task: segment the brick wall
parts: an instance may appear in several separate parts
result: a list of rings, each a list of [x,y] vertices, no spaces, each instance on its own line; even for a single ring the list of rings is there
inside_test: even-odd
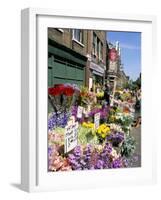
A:
[[[85,29],[83,32],[83,44],[80,43],[75,40],[71,39],[73,38],[72,35],[72,29],[61,29],[61,30],[54,28],[49,28],[48,31],[48,37],[53,40],[67,47],[72,49],[77,52],[85,56],[86,56],[87,48],[87,32]]]

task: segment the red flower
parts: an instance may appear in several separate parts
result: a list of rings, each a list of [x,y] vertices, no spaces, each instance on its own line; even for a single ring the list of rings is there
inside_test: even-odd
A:
[[[59,94],[59,88],[51,88],[51,90],[49,94],[53,96],[58,96]]]
[[[57,96],[63,94],[67,96],[72,96],[74,92],[74,91],[73,87],[67,86],[62,85],[64,84],[58,84],[56,85],[52,88],[48,88],[48,94],[53,96]]]
[[[48,88],[48,94],[53,96],[57,96],[61,94],[62,92],[62,91],[61,87],[54,87],[52,88]]]
[[[74,92],[74,89],[71,87],[67,86],[64,90],[64,95],[68,96],[72,96]]]

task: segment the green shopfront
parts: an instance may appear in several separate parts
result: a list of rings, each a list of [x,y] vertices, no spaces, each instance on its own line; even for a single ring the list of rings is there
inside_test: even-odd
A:
[[[79,85],[84,85],[85,83],[85,70],[87,59],[86,57],[60,44],[55,42],[55,41],[49,39],[48,44],[48,87],[50,87],[56,84],[69,83],[71,83]]]

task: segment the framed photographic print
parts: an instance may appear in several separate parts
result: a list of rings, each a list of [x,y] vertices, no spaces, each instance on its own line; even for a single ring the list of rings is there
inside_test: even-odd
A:
[[[148,93],[152,89],[153,69],[155,72],[155,47],[156,43],[155,22],[155,16],[140,16],[85,12],[43,9],[31,9],[22,10],[22,69],[21,74],[22,82],[21,97],[22,121],[21,125],[22,139],[21,167],[22,189],[30,192],[35,191],[50,191],[66,189],[90,188],[114,186],[121,184],[145,184],[154,183],[156,179],[155,158],[155,134],[152,126],[154,118],[152,116],[152,96]]]

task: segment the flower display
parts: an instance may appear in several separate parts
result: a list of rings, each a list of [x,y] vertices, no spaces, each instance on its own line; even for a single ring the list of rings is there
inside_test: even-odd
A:
[[[108,135],[110,134],[110,127],[105,124],[101,124],[97,130],[98,131],[96,131],[99,136],[103,138],[104,138]]]
[[[68,155],[68,161],[72,167],[73,170],[83,170],[88,169],[86,170],[93,169],[102,169],[115,168],[119,168],[123,166],[125,166],[124,161],[124,160],[119,157],[121,156],[117,154],[117,153],[112,147],[110,143],[106,143],[102,149],[101,151],[98,151],[97,147],[95,148],[88,144],[87,145],[84,149],[79,146],[78,147],[74,149],[72,153]]]
[[[79,88],[74,85],[70,84],[57,84],[53,86],[55,87],[48,88],[48,97],[50,104],[55,112],[61,112],[70,111],[71,107],[72,106],[76,104],[76,101],[78,101],[78,96],[80,95],[80,91]]]
[[[130,111],[133,109],[127,109],[128,102],[112,106],[106,105],[103,99],[103,92],[97,93],[89,92],[88,88],[84,87],[79,88],[77,85],[71,84],[58,84],[48,89],[49,99],[53,106],[54,110],[48,114],[48,171],[53,172],[63,171],[82,170],[107,169],[123,168],[132,166],[132,163],[137,162],[135,151],[136,144],[134,139],[130,134],[134,117],[134,112]],[[68,149],[67,145],[74,145]],[[100,117],[96,118],[98,112]],[[75,130],[71,128],[75,126]]]

